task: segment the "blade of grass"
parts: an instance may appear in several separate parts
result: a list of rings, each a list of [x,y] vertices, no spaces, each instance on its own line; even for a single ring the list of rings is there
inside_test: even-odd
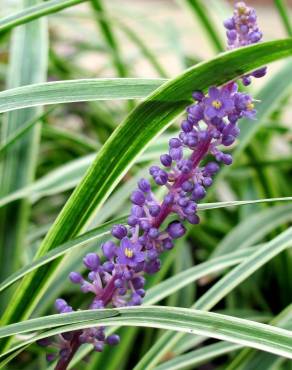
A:
[[[16,348],[23,346],[45,336],[95,326],[138,326],[159,328],[198,335],[203,335],[212,338],[223,340],[272,353],[292,359],[292,333],[287,330],[255,322],[249,320],[236,318],[220,314],[191,309],[159,306],[137,307],[101,310],[96,310],[82,311],[64,314],[53,315],[30,320],[0,328],[0,337],[5,337],[11,335],[49,328],[54,328],[46,332],[36,336],[14,347]]]
[[[34,6],[25,8],[24,10],[13,14],[0,20],[0,35],[5,32],[15,27],[33,20],[43,16],[51,14],[72,6],[82,3],[89,0],[51,0],[44,3]],[[161,77],[167,77],[167,73],[149,48],[139,36],[129,27],[119,19],[115,18],[110,21],[116,23],[119,27],[127,36],[131,40],[137,45],[143,54],[149,61],[157,72]],[[103,13],[102,17],[99,13],[99,18],[107,19]]]
[[[244,349],[235,357],[226,370],[251,370],[257,368],[258,366],[262,366],[267,370],[273,369],[275,365],[279,360],[279,358],[269,354],[258,353],[257,351],[247,350],[249,349]],[[280,314],[271,321],[271,324],[291,330],[292,328],[292,305],[287,306]]]
[[[116,38],[116,36],[111,26],[110,22],[107,21],[105,8],[102,0],[91,0],[92,7],[98,16],[97,19],[98,24],[103,37],[110,51],[110,55],[112,58],[113,64],[116,70],[119,77],[127,77],[129,73],[126,65],[121,54],[119,42]]]
[[[64,141],[69,143],[70,147],[73,145],[84,153],[85,152],[95,152],[100,148],[100,144],[94,140],[87,137],[87,136],[72,132],[73,131],[66,130],[59,127],[54,126],[46,124],[42,126],[42,135],[46,138],[52,139],[56,141],[57,140],[62,142]]]
[[[0,157],[14,144],[20,139],[22,138],[22,137],[26,132],[40,121],[41,121],[51,113],[54,108],[52,108],[47,111],[37,116],[31,120],[22,125],[20,128],[9,137],[7,139],[0,147]]]
[[[208,345],[172,359],[163,363],[154,368],[157,370],[177,370],[193,368],[196,366],[201,365],[217,357],[231,352],[235,350],[242,349],[242,346],[229,343],[220,342],[215,344]],[[257,353],[261,361],[249,368],[242,368],[242,358],[239,359],[239,362],[233,361],[236,363],[235,367],[229,366],[225,370],[247,370],[262,369],[269,370],[271,365],[271,360],[279,359],[276,356],[262,352],[258,353],[253,350],[247,349],[243,353]],[[271,325],[275,325],[290,330],[288,323],[291,318],[292,306],[290,305],[285,309],[270,322]],[[240,356],[235,357],[239,358]]]
[[[26,6],[25,9],[19,11],[15,13],[4,18],[0,19],[0,35],[10,30],[15,27],[26,23],[49,14],[54,13],[61,10],[86,1],[88,0],[51,0],[41,4],[37,4],[30,6]]]
[[[145,43],[141,37],[126,24],[119,19],[116,19],[115,21],[119,27],[132,42],[137,45],[137,46],[141,51],[141,52],[153,67],[156,71],[160,77],[167,78],[168,74],[157,58],[153,53],[146,43]]]
[[[214,24],[211,19],[210,15],[208,11],[208,6],[205,5],[203,1],[199,0],[182,0],[186,5],[189,10],[195,15],[200,22],[210,41],[213,47],[216,52],[222,52],[225,48],[221,38],[220,38],[218,30],[215,29]]]
[[[30,198],[31,202],[34,202],[45,196],[48,196],[74,188],[82,178],[89,166],[93,161],[95,157],[95,154],[91,154],[79,158],[60,166],[37,180],[27,187],[21,189],[2,198],[0,196],[0,207],[1,207],[15,200],[23,198]],[[154,143],[136,160],[136,164],[145,162],[157,157],[162,151],[167,149],[168,136],[163,136]]]
[[[8,83],[8,87],[11,88],[31,83],[41,82],[46,79],[47,61],[47,29],[45,20],[39,20],[16,30],[13,34],[11,45],[10,64]],[[7,194],[31,183],[34,177],[40,132],[40,127],[36,124],[30,127],[10,152],[6,153],[1,159],[0,174],[0,193],[2,196]],[[0,278],[5,277],[19,265],[23,240],[26,230],[29,213],[29,203],[24,200],[15,203],[1,210],[0,219],[0,233],[1,237],[0,244],[0,255],[2,261],[6,261],[3,265],[0,271]],[[28,109],[17,112],[12,112],[4,117],[2,125],[2,137],[5,141],[10,138],[22,128],[25,123],[34,119],[36,115],[40,114],[40,109]],[[23,0],[23,7],[36,4],[39,0]]]
[[[117,78],[102,79],[90,79],[74,80],[51,82],[25,86],[0,92],[0,112],[5,112],[17,109],[42,105],[88,101],[124,99],[135,99],[144,98],[168,80],[161,79]]]
[[[179,356],[160,365],[154,368],[156,370],[172,370],[193,369],[197,366],[201,365],[218,357],[240,349],[243,347],[238,344],[220,342],[213,344],[204,346],[203,348],[197,349],[186,354]]]
[[[147,294],[144,301],[144,304],[151,304],[156,303],[168,296],[174,293],[183,287],[188,285],[193,282],[203,277],[216,272],[222,271],[227,268],[235,264],[239,263],[248,257],[253,249],[244,249],[219,258],[208,261],[199,265],[193,267],[181,273],[162,282],[158,286],[158,283],[152,288],[148,290]],[[80,358],[83,358],[87,353],[91,351],[91,347],[85,349],[81,351]]]
[[[144,300],[144,304],[152,304],[156,303],[160,301],[183,288],[191,283],[200,279],[205,276],[207,276],[215,271],[223,271],[227,268],[231,266],[235,265],[245,260],[250,254],[255,249],[250,248],[237,252],[231,253],[225,256],[210,260],[207,261],[192,267],[173,276],[160,283],[147,291],[147,294]]]
[[[245,219],[241,222],[226,235],[217,246],[212,255],[212,257],[219,256],[234,250],[234,245],[238,245],[238,240],[243,241],[240,245],[240,248],[248,247],[256,243],[273,230],[274,230],[279,226],[292,220],[292,204],[282,206],[278,206],[260,211]]]
[[[217,304],[221,299],[225,297],[236,287],[266,263],[287,248],[292,246],[292,227],[291,227],[263,246],[259,248],[240,264],[232,270],[208,290],[193,306],[193,308],[203,310],[209,310]],[[159,362],[168,351],[170,351],[177,342],[182,336],[182,334],[174,334],[169,332],[162,335],[159,339],[144,356],[135,367],[134,370],[151,370]]]
[[[207,62],[202,63],[191,68],[158,89],[132,112],[124,122],[118,127],[99,153],[81,183],[75,190],[60,214],[37,252],[36,258],[39,258],[58,245],[80,233],[90,221],[95,212],[102,204],[125,173],[133,163],[136,157],[145,149],[147,144],[169,125],[174,118],[178,116],[188,104],[192,91],[200,89],[205,91],[211,85],[219,85],[269,62],[292,54],[292,40],[283,40],[254,45],[225,53]],[[29,316],[52,280],[61,261],[55,262],[39,269],[25,278],[16,291],[13,300],[2,317],[2,325]],[[37,278],[33,277],[37,274]]]
[[[285,0],[274,0],[274,2],[281,18],[284,26],[286,30],[288,36],[292,37],[292,26],[290,20],[289,13],[289,9],[287,4]]]

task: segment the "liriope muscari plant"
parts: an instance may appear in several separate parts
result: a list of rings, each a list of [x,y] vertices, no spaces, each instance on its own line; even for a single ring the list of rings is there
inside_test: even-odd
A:
[[[232,165],[232,156],[223,152],[222,148],[232,145],[240,133],[237,123],[243,117],[254,119],[256,115],[254,100],[249,94],[238,91],[238,84],[233,80],[221,87],[215,86],[210,87],[207,94],[197,90],[193,94],[194,103],[186,109],[186,118],[181,124],[181,130],[178,136],[169,140],[169,153],[160,155],[161,166],[152,166],[149,170],[155,184],[167,190],[162,202],[158,201],[152,191],[150,182],[143,178],[139,180],[137,188],[131,195],[132,206],[127,226],[115,225],[112,229],[112,235],[116,241],[107,241],[101,245],[103,257],[91,252],[84,257],[83,262],[89,272],[86,279],[79,272],[71,272],[69,276],[72,283],[80,285],[82,292],[94,295],[88,309],[100,309],[108,307],[116,307],[140,305],[146,293],[144,289],[146,275],[158,272],[161,266],[160,255],[174,247],[175,240],[182,237],[186,232],[185,223],[198,224],[200,220],[197,214],[197,203],[205,197],[207,188],[211,186],[215,175],[220,169],[219,164]],[[40,340],[39,345],[58,347],[58,352],[46,355],[49,361],[57,360],[56,370],[66,369],[77,350],[84,343],[92,344],[95,351],[101,352],[105,345],[117,345],[121,339],[116,334],[106,335],[104,327],[95,327],[60,334],[55,340],[48,339]],[[263,36],[257,25],[256,11],[242,2],[236,2],[233,16],[225,21],[228,49],[232,49],[259,42]],[[249,85],[253,78],[263,77],[266,73],[266,68],[262,68],[240,77],[245,86]],[[63,299],[59,297],[54,304],[59,313],[73,312],[73,308]],[[174,213],[178,218],[170,222],[166,220]]]

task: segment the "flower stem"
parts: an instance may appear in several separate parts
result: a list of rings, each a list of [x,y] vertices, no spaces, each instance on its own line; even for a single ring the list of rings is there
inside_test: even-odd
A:
[[[81,344],[79,341],[79,336],[81,333],[81,331],[76,331],[73,336],[72,340],[70,342],[70,351],[69,355],[64,358],[61,357],[58,362],[55,368],[55,370],[66,370],[73,357],[81,345]]]

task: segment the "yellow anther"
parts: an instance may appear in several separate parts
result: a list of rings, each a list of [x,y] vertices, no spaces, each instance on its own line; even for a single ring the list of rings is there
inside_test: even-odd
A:
[[[252,111],[254,108],[255,107],[253,103],[251,101],[247,103],[246,106],[246,107],[248,111]]]
[[[133,256],[133,250],[129,249],[130,248],[125,248],[125,249],[124,253],[127,258],[132,258]]]
[[[213,102],[212,100],[212,105],[214,108],[219,109],[222,107],[222,103],[218,100],[214,100]]]
[[[245,15],[243,14],[247,13],[248,8],[246,7],[245,3],[241,2],[240,2],[236,5],[239,15]]]

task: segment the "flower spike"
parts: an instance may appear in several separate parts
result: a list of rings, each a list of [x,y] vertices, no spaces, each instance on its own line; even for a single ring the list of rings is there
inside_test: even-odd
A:
[[[151,183],[146,179],[140,179],[137,188],[130,197],[132,206],[127,225],[115,225],[112,229],[112,235],[116,241],[107,241],[100,246],[104,257],[100,258],[94,253],[88,253],[82,261],[88,272],[87,279],[77,272],[71,272],[69,276],[72,283],[79,284],[82,292],[94,295],[89,309],[101,309],[107,307],[133,306],[141,304],[145,295],[145,274],[153,274],[160,270],[161,264],[160,257],[162,253],[173,248],[175,240],[185,235],[186,231],[185,224],[198,224],[200,220],[197,214],[197,203],[206,196],[207,189],[212,185],[214,177],[219,170],[219,164],[232,165],[232,156],[221,150],[233,144],[240,132],[237,122],[243,117],[254,119],[256,112],[253,98],[246,93],[239,92],[237,83],[232,81],[223,86],[211,86],[206,95],[201,91],[196,91],[192,94],[194,101],[186,110],[186,118],[183,122],[178,136],[170,139],[168,152],[160,156],[161,166],[153,166],[148,170],[155,184],[166,188],[167,192],[162,202],[158,202],[153,193]],[[59,357],[56,370],[65,370],[78,348],[84,343],[90,343],[95,351],[101,352],[105,345],[117,345],[121,339],[115,334],[107,336],[103,327],[80,330],[62,334],[58,337]],[[247,6],[244,2],[240,1],[235,4],[233,17],[225,21],[224,25],[227,30],[228,49],[233,49],[259,42],[263,36],[257,25],[257,17],[254,9]],[[262,68],[241,77],[244,84],[248,85],[251,81],[251,77],[259,78],[265,75],[267,68]],[[68,313],[74,310],[64,299],[56,299],[55,307],[59,313]],[[176,214],[177,220],[170,222],[165,222],[170,214]],[[56,356],[49,354],[47,360],[53,360]],[[46,341],[39,344],[50,345],[51,341]]]

